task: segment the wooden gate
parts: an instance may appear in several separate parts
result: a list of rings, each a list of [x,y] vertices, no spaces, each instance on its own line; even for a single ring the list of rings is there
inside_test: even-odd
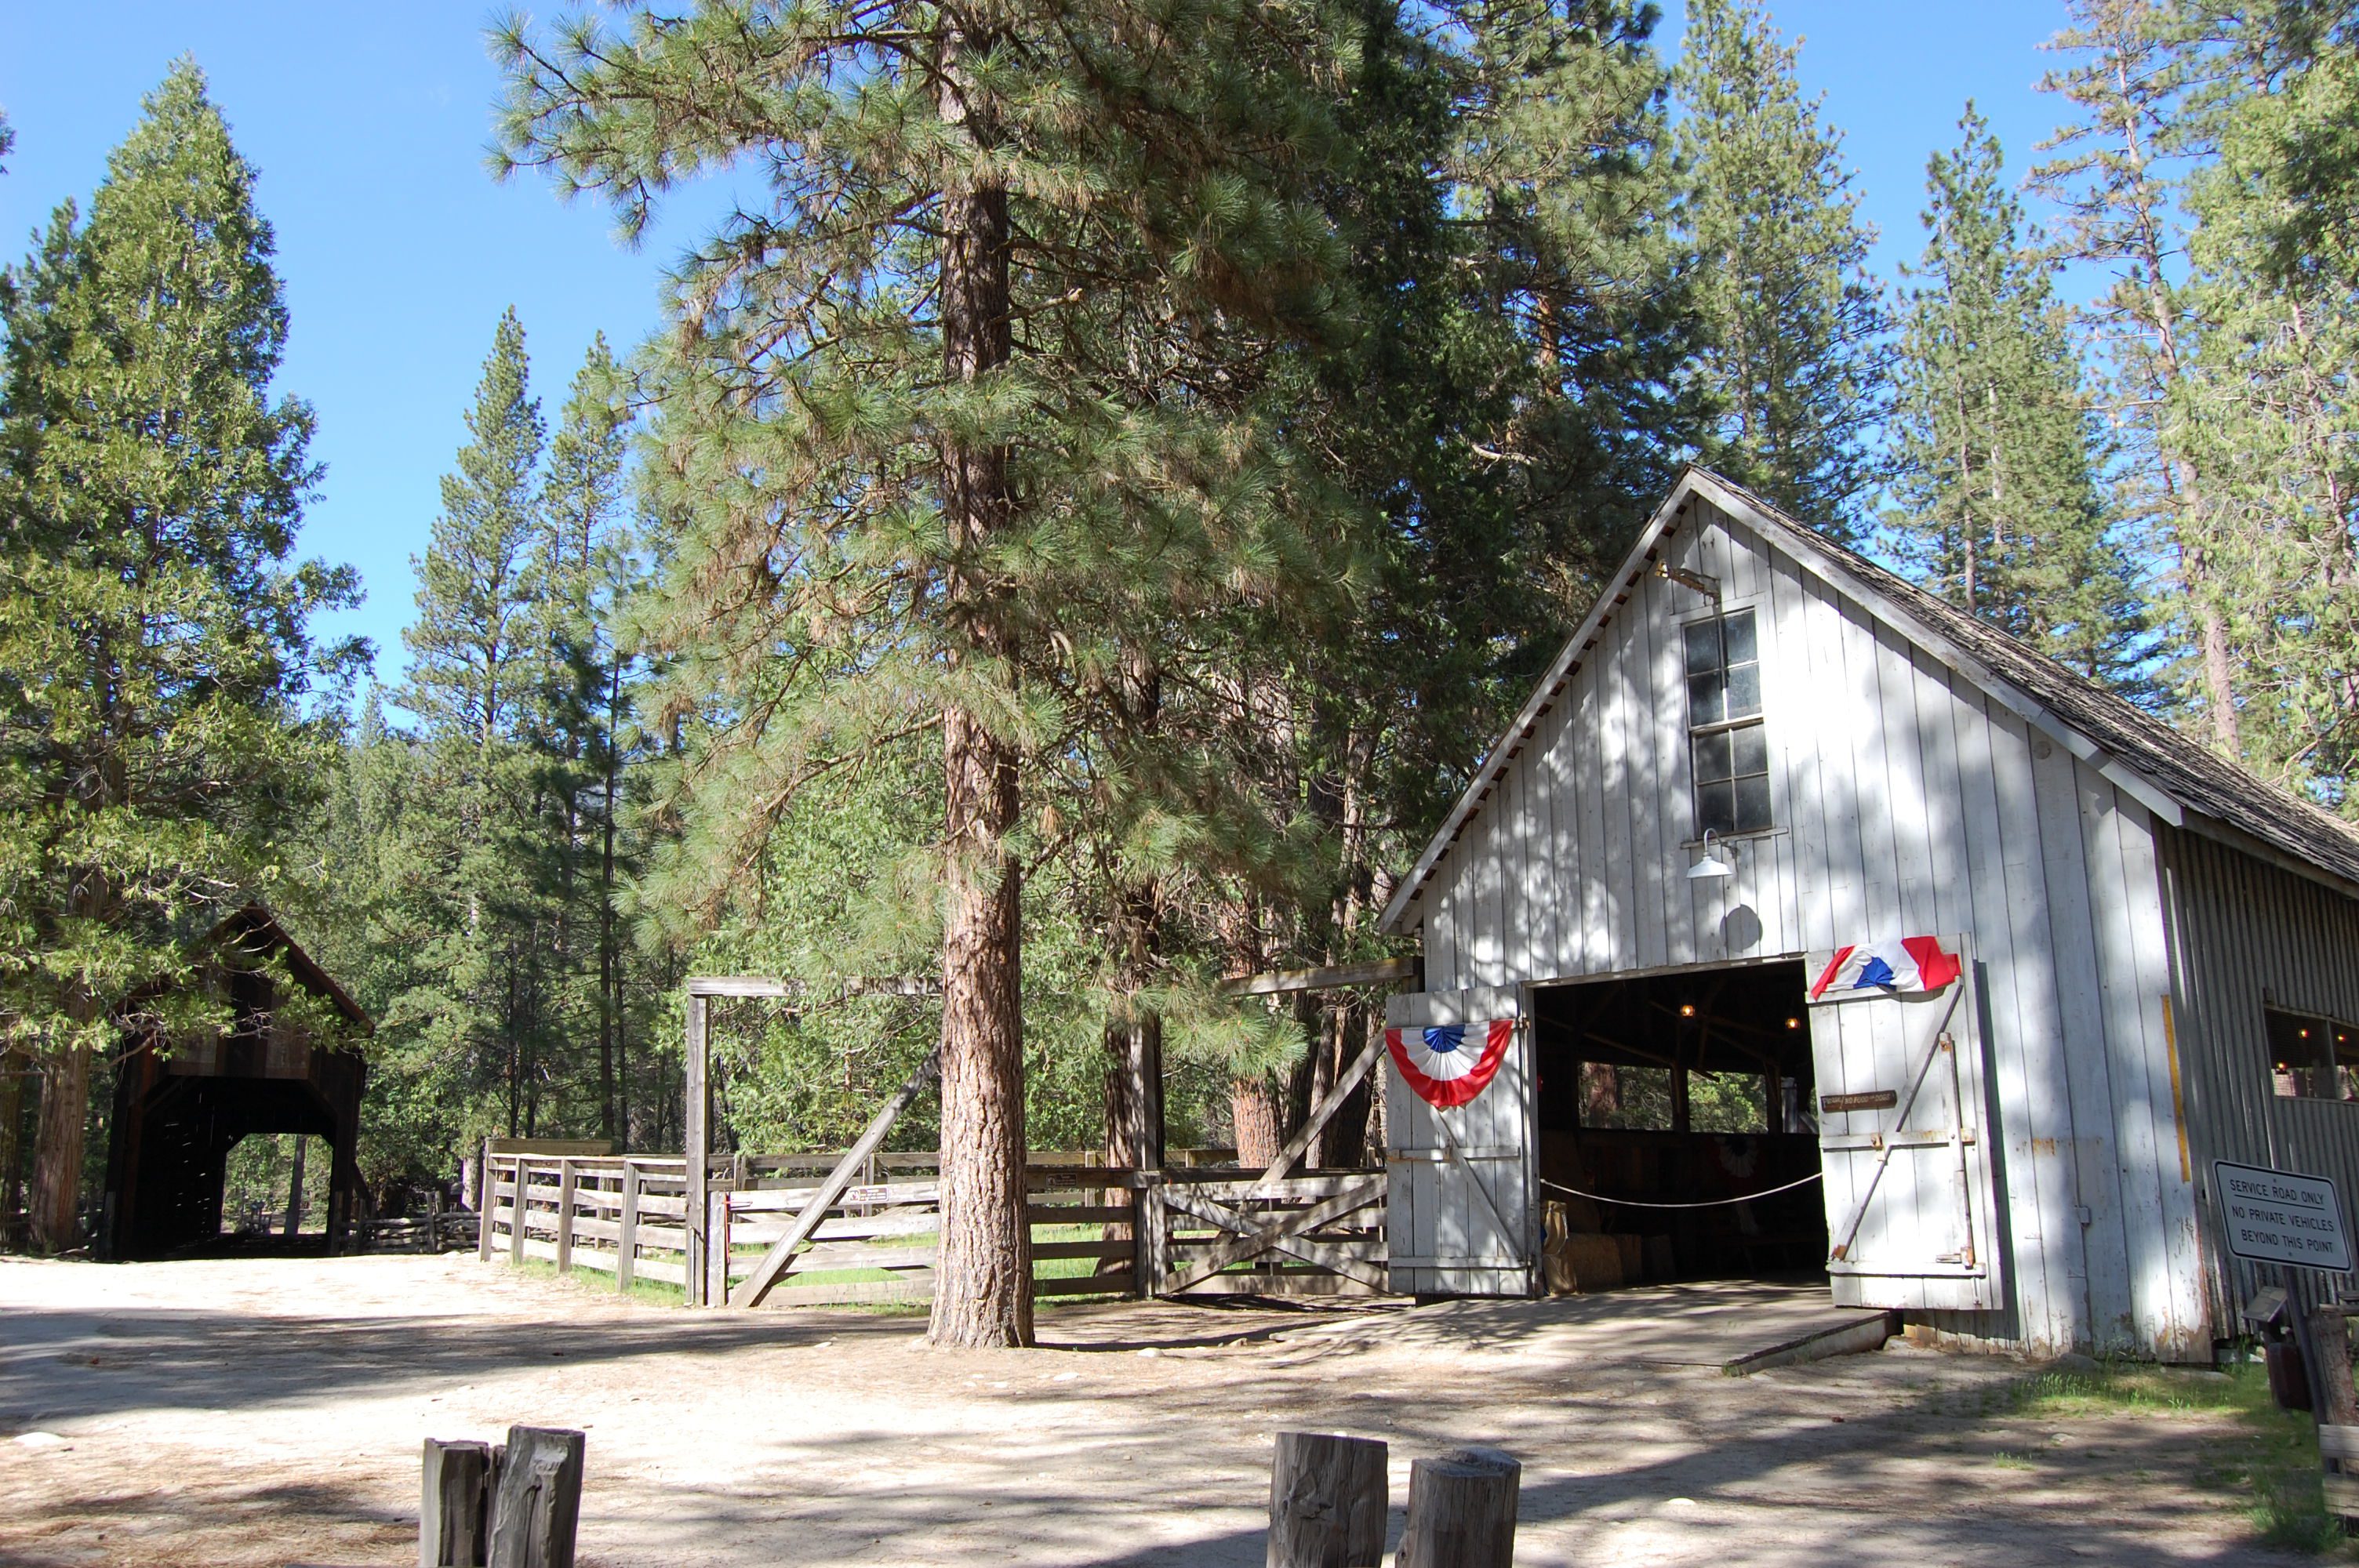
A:
[[[1990,1311],[2005,1304],[1986,1095],[1986,1051],[1979,1025],[1971,950],[1963,937],[1944,937],[1944,945],[1963,955],[1963,976],[1937,993],[1904,997],[1874,990],[1830,991],[1810,1009],[1813,1063],[1819,1096],[1820,1143],[1830,1247],[1828,1269],[1835,1302],[1850,1306]]]
[[[1538,1252],[1535,1118],[1537,1102],[1530,1036],[1516,988],[1477,988],[1464,990],[1402,993],[1387,999],[1387,1028],[1443,1030],[1504,1019],[1515,1021],[1515,1037],[1491,1085],[1468,1105],[1444,1110],[1425,1101],[1395,1074],[1387,1075],[1388,1163],[1394,1173],[1389,1232],[1391,1288],[1399,1292],[1516,1296],[1533,1293]]]
[[[1385,1221],[1387,1176],[1383,1171],[1326,1173],[1278,1180],[1236,1173],[1166,1171],[1144,1187],[1142,1256],[1150,1260],[1146,1273],[1152,1294],[1251,1294],[1301,1297],[1379,1294],[1388,1290]]]

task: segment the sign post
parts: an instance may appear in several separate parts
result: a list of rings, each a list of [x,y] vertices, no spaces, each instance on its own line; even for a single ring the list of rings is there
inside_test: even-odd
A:
[[[2231,1254],[2253,1262],[2327,1273],[2348,1273],[2353,1267],[2351,1244],[2339,1194],[2332,1179],[2215,1160],[2214,1184]],[[2342,1309],[2329,1303],[2310,1310],[2288,1289],[2285,1304],[2304,1361],[2319,1436],[2328,1510],[2342,1517],[2346,1534],[2359,1515],[2359,1476],[2348,1467],[2359,1462],[2359,1427],[2350,1426],[2353,1395],[2347,1331]],[[2331,1336],[2333,1368],[2327,1367],[2325,1337]]]

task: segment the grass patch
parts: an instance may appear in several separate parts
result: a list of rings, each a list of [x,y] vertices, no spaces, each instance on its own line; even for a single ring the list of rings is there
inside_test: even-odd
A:
[[[577,1267],[570,1275],[560,1274],[553,1263],[545,1260],[527,1258],[516,1263],[502,1260],[502,1265],[519,1274],[562,1282],[575,1288],[608,1295],[615,1294],[612,1271]],[[627,1294],[630,1299],[655,1304],[679,1306],[686,1302],[683,1287],[665,1281],[635,1276]]]
[[[2256,1363],[2236,1363],[2219,1372],[2125,1364],[2101,1366],[2092,1370],[2043,1372],[2006,1388],[2000,1401],[2006,1411],[2042,1420],[2124,1412],[2222,1412],[2236,1418],[2238,1439],[2207,1448],[2193,1477],[2199,1487],[2241,1498],[2256,1535],[2273,1546],[2315,1554],[2353,1557],[2352,1546],[2324,1506],[2320,1455],[2310,1415],[2278,1409],[2269,1392],[2265,1368]]]

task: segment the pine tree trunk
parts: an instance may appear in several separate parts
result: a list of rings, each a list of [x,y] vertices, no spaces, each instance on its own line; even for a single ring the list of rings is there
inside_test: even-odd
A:
[[[51,1253],[64,1251],[79,1243],[79,1210],[92,1061],[86,1047],[50,1056],[43,1076],[30,1204],[31,1236],[36,1248]]]
[[[1004,850],[1020,809],[1018,752],[984,718],[952,703],[944,721],[947,807],[940,1132],[941,1233],[929,1339],[934,1344],[963,1346],[1027,1346],[1033,1340],[1029,1227],[1026,1218],[1022,1064],[1020,868]],[[1012,350],[1010,305],[1011,232],[1006,189],[987,181],[951,189],[943,201],[940,308],[947,376],[972,384],[1007,364]],[[1006,449],[950,437],[942,447],[942,501],[950,543],[962,555],[982,547],[1007,521],[1010,500]],[[965,652],[1008,663],[1017,650],[997,616],[984,574],[962,562],[945,575],[944,609]],[[998,135],[961,72],[966,53],[986,54],[992,41],[971,27],[955,28],[945,45],[939,113],[976,147],[990,147]]]
[[[1275,1162],[1282,1145],[1280,1134],[1280,1108],[1276,1090],[1266,1075],[1233,1076],[1231,1084],[1232,1116],[1239,1165],[1251,1169],[1263,1170]]]
[[[303,1217],[308,1139],[299,1134],[295,1138],[288,1200],[282,1228],[283,1237],[293,1238],[299,1233]]]
[[[13,1249],[21,1243],[16,1232],[16,1217],[24,1178],[25,1141],[23,1135],[25,1086],[32,1068],[29,1057],[16,1050],[0,1049],[0,1250]]]

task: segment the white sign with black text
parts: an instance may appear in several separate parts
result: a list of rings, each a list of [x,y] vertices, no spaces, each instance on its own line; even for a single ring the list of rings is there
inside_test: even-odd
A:
[[[2215,1180],[2230,1251],[2241,1259],[2332,1272],[2351,1271],[2353,1261],[2339,1195],[2332,1179],[2215,1161]]]

